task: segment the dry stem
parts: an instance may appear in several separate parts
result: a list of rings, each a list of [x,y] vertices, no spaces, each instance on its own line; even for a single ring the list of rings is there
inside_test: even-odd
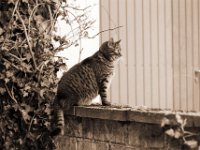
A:
[[[34,55],[32,49],[31,42],[30,44],[29,37],[28,36],[26,27],[24,22],[18,10],[16,10],[18,16],[23,26],[25,35],[29,48],[29,50],[33,60],[34,69],[37,70],[37,66]]]
[[[18,104],[17,101],[7,86],[5,82],[5,87],[11,99],[17,104]]]
[[[108,30],[103,30],[91,37],[87,37],[87,38],[92,39],[99,35],[100,34],[104,32],[111,31],[122,27],[124,26],[117,26],[119,27],[112,28],[106,29]]]

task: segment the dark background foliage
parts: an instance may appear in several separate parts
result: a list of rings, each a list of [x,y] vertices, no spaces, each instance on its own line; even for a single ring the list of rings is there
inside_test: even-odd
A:
[[[60,68],[65,66],[63,58],[59,57],[55,57],[55,54],[60,51],[73,45],[77,45],[77,41],[86,35],[88,29],[93,22],[89,21],[89,23],[85,17],[85,9],[79,9],[80,13],[80,16],[76,16],[66,8],[75,9],[75,8],[68,5],[67,1],[63,0],[1,0],[0,3],[0,149],[10,150],[13,149],[56,149],[51,136],[50,137],[51,125],[50,127],[51,119],[51,104],[54,98],[56,92],[56,88],[58,80],[56,74]],[[57,16],[61,16],[70,26],[74,20],[79,25],[77,29],[72,27],[69,33],[78,35],[78,39],[73,38],[73,42],[69,37],[61,37],[55,34],[56,29],[55,27]],[[53,41],[59,44],[55,47],[52,43]],[[74,18],[70,20],[70,13]]]

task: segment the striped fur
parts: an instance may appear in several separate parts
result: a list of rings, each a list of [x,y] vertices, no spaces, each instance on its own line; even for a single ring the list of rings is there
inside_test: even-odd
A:
[[[57,93],[56,98],[54,102],[55,112],[54,110],[55,118],[54,116],[55,126],[55,134],[64,134],[63,127],[64,129],[64,115],[63,111],[67,110],[73,105],[89,105],[94,98],[99,94],[101,98],[102,105],[110,105],[110,103],[107,99],[107,91],[109,87],[112,77],[114,73],[114,62],[120,58],[121,54],[120,41],[114,42],[112,38],[110,40],[103,43],[100,47],[98,51],[92,56],[87,58],[80,63],[77,64],[68,71],[64,73],[58,85]]]

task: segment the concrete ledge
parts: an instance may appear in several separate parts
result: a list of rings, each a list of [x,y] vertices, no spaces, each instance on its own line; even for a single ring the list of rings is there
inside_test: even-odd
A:
[[[94,118],[108,120],[121,121],[132,122],[136,122],[154,124],[160,124],[162,119],[165,117],[170,118],[175,118],[175,115],[178,114],[184,119],[187,119],[187,123],[186,127],[200,127],[200,113],[198,112],[181,112],[165,111],[161,110],[145,109],[133,108],[127,107],[113,106],[109,107],[99,106],[74,106],[70,111],[65,114],[69,115],[73,115],[79,117]]]

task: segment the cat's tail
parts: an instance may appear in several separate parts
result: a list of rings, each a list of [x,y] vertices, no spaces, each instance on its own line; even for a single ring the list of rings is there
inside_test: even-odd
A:
[[[60,135],[64,135],[64,114],[63,109],[58,102],[57,98],[55,98],[52,108],[53,108],[52,117],[53,115],[51,123],[52,125],[52,130],[51,135],[52,137]]]

